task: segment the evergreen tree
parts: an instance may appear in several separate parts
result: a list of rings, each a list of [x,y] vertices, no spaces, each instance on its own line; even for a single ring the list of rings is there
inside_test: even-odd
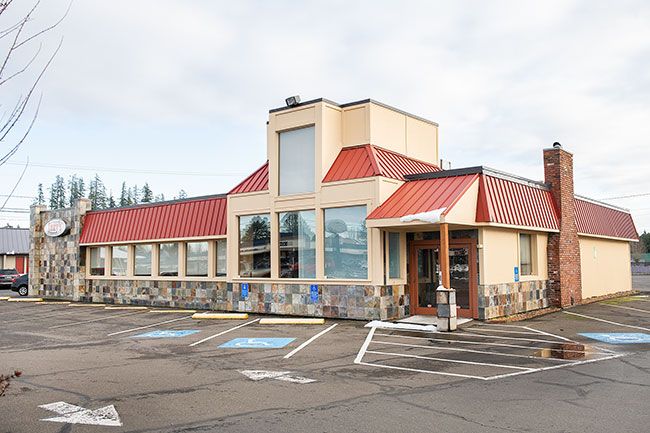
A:
[[[72,175],[68,181],[69,202],[69,206],[73,206],[75,201],[84,196],[79,190],[79,179],[76,175]]]
[[[108,198],[106,193],[106,189],[104,184],[100,177],[96,174],[94,178],[90,182],[88,199],[89,198],[92,205],[92,209],[106,209],[108,204]]]
[[[57,175],[54,182],[50,188],[50,209],[58,209],[65,208],[66,204],[66,193],[65,182],[63,178],[59,175]]]
[[[121,207],[130,205],[129,204],[128,197],[128,193],[126,185],[126,182],[123,182],[122,184],[120,196],[119,201],[119,206]]]
[[[111,191],[109,195],[107,206],[112,209],[117,207],[115,200]]]
[[[154,199],[154,202],[161,202],[165,201],[165,198],[163,193],[156,195]]]
[[[81,198],[85,197],[86,193],[85,181],[84,181],[83,177],[79,177],[77,183],[77,188],[79,195]]]
[[[153,201],[153,193],[148,184],[149,183],[145,183],[142,189],[142,197],[141,202],[144,203],[149,203]]]
[[[176,199],[183,199],[187,198],[187,193],[182,189],[181,189],[176,197],[173,198]]]
[[[139,204],[140,202],[140,190],[137,185],[135,185],[133,186],[132,191],[132,198],[133,204]]]
[[[41,205],[45,204],[45,199],[43,189],[43,184],[39,182],[37,191],[37,195],[33,203],[33,204],[37,205]]]

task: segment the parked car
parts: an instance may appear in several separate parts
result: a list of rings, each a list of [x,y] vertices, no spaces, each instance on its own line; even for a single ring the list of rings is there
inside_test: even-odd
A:
[[[27,296],[28,294],[28,274],[24,274],[15,279],[11,286],[11,290],[18,293],[21,296]]]
[[[15,268],[11,269],[0,269],[0,289],[5,289],[10,288],[12,284],[20,275]]]

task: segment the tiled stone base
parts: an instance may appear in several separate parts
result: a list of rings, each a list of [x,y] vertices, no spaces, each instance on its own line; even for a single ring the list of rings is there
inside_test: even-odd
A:
[[[88,280],[86,294],[80,300],[120,304],[128,304],[183,308],[305,316],[359,319],[363,320],[376,319],[396,319],[409,316],[408,296],[405,292],[405,286],[319,285],[319,296],[316,302],[311,300],[309,284],[250,283],[248,296],[244,299],[241,295],[240,283],[169,281],[120,280]]]
[[[479,319],[485,320],[505,316],[522,313],[548,307],[549,303],[547,284],[546,280],[541,281],[532,281],[486,285],[479,285],[478,290],[478,307]]]

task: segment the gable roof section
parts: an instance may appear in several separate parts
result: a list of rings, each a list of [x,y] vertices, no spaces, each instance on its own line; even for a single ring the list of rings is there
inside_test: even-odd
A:
[[[269,172],[269,166],[268,161],[231,190],[228,194],[235,194],[255,192],[268,190]]]
[[[477,173],[464,175],[408,181],[402,185],[381,205],[368,215],[367,219],[399,218],[408,215],[445,208],[441,215],[446,215],[454,205],[471,186],[477,178]]]
[[[225,235],[227,226],[227,200],[225,195],[201,197],[177,201],[135,206],[110,210],[92,211],[86,214],[79,244],[90,244],[182,238],[189,238]]]
[[[575,218],[577,230],[579,234],[583,234],[610,237],[625,239],[635,241],[639,239],[633,220],[629,212],[622,209],[612,207],[579,197],[575,197],[574,201],[575,205]]]
[[[30,233],[29,229],[5,227],[6,228],[0,228],[0,254],[29,254],[29,247]]]
[[[438,171],[441,169],[433,164],[411,158],[396,152],[372,145],[371,144],[343,148],[337,157],[322,182],[331,182],[379,176],[387,177],[399,180],[405,180],[405,175],[419,174]]]
[[[559,230],[559,224],[552,193],[547,189],[535,183],[519,181],[498,176],[492,176],[484,172],[480,178],[476,217],[476,222],[487,222],[518,226],[542,228],[552,230]]]

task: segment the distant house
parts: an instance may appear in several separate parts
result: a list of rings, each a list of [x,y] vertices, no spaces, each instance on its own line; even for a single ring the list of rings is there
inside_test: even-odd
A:
[[[10,269],[14,268],[21,274],[28,272],[29,260],[29,228],[20,228],[4,227],[0,229],[0,267],[4,269]]]

